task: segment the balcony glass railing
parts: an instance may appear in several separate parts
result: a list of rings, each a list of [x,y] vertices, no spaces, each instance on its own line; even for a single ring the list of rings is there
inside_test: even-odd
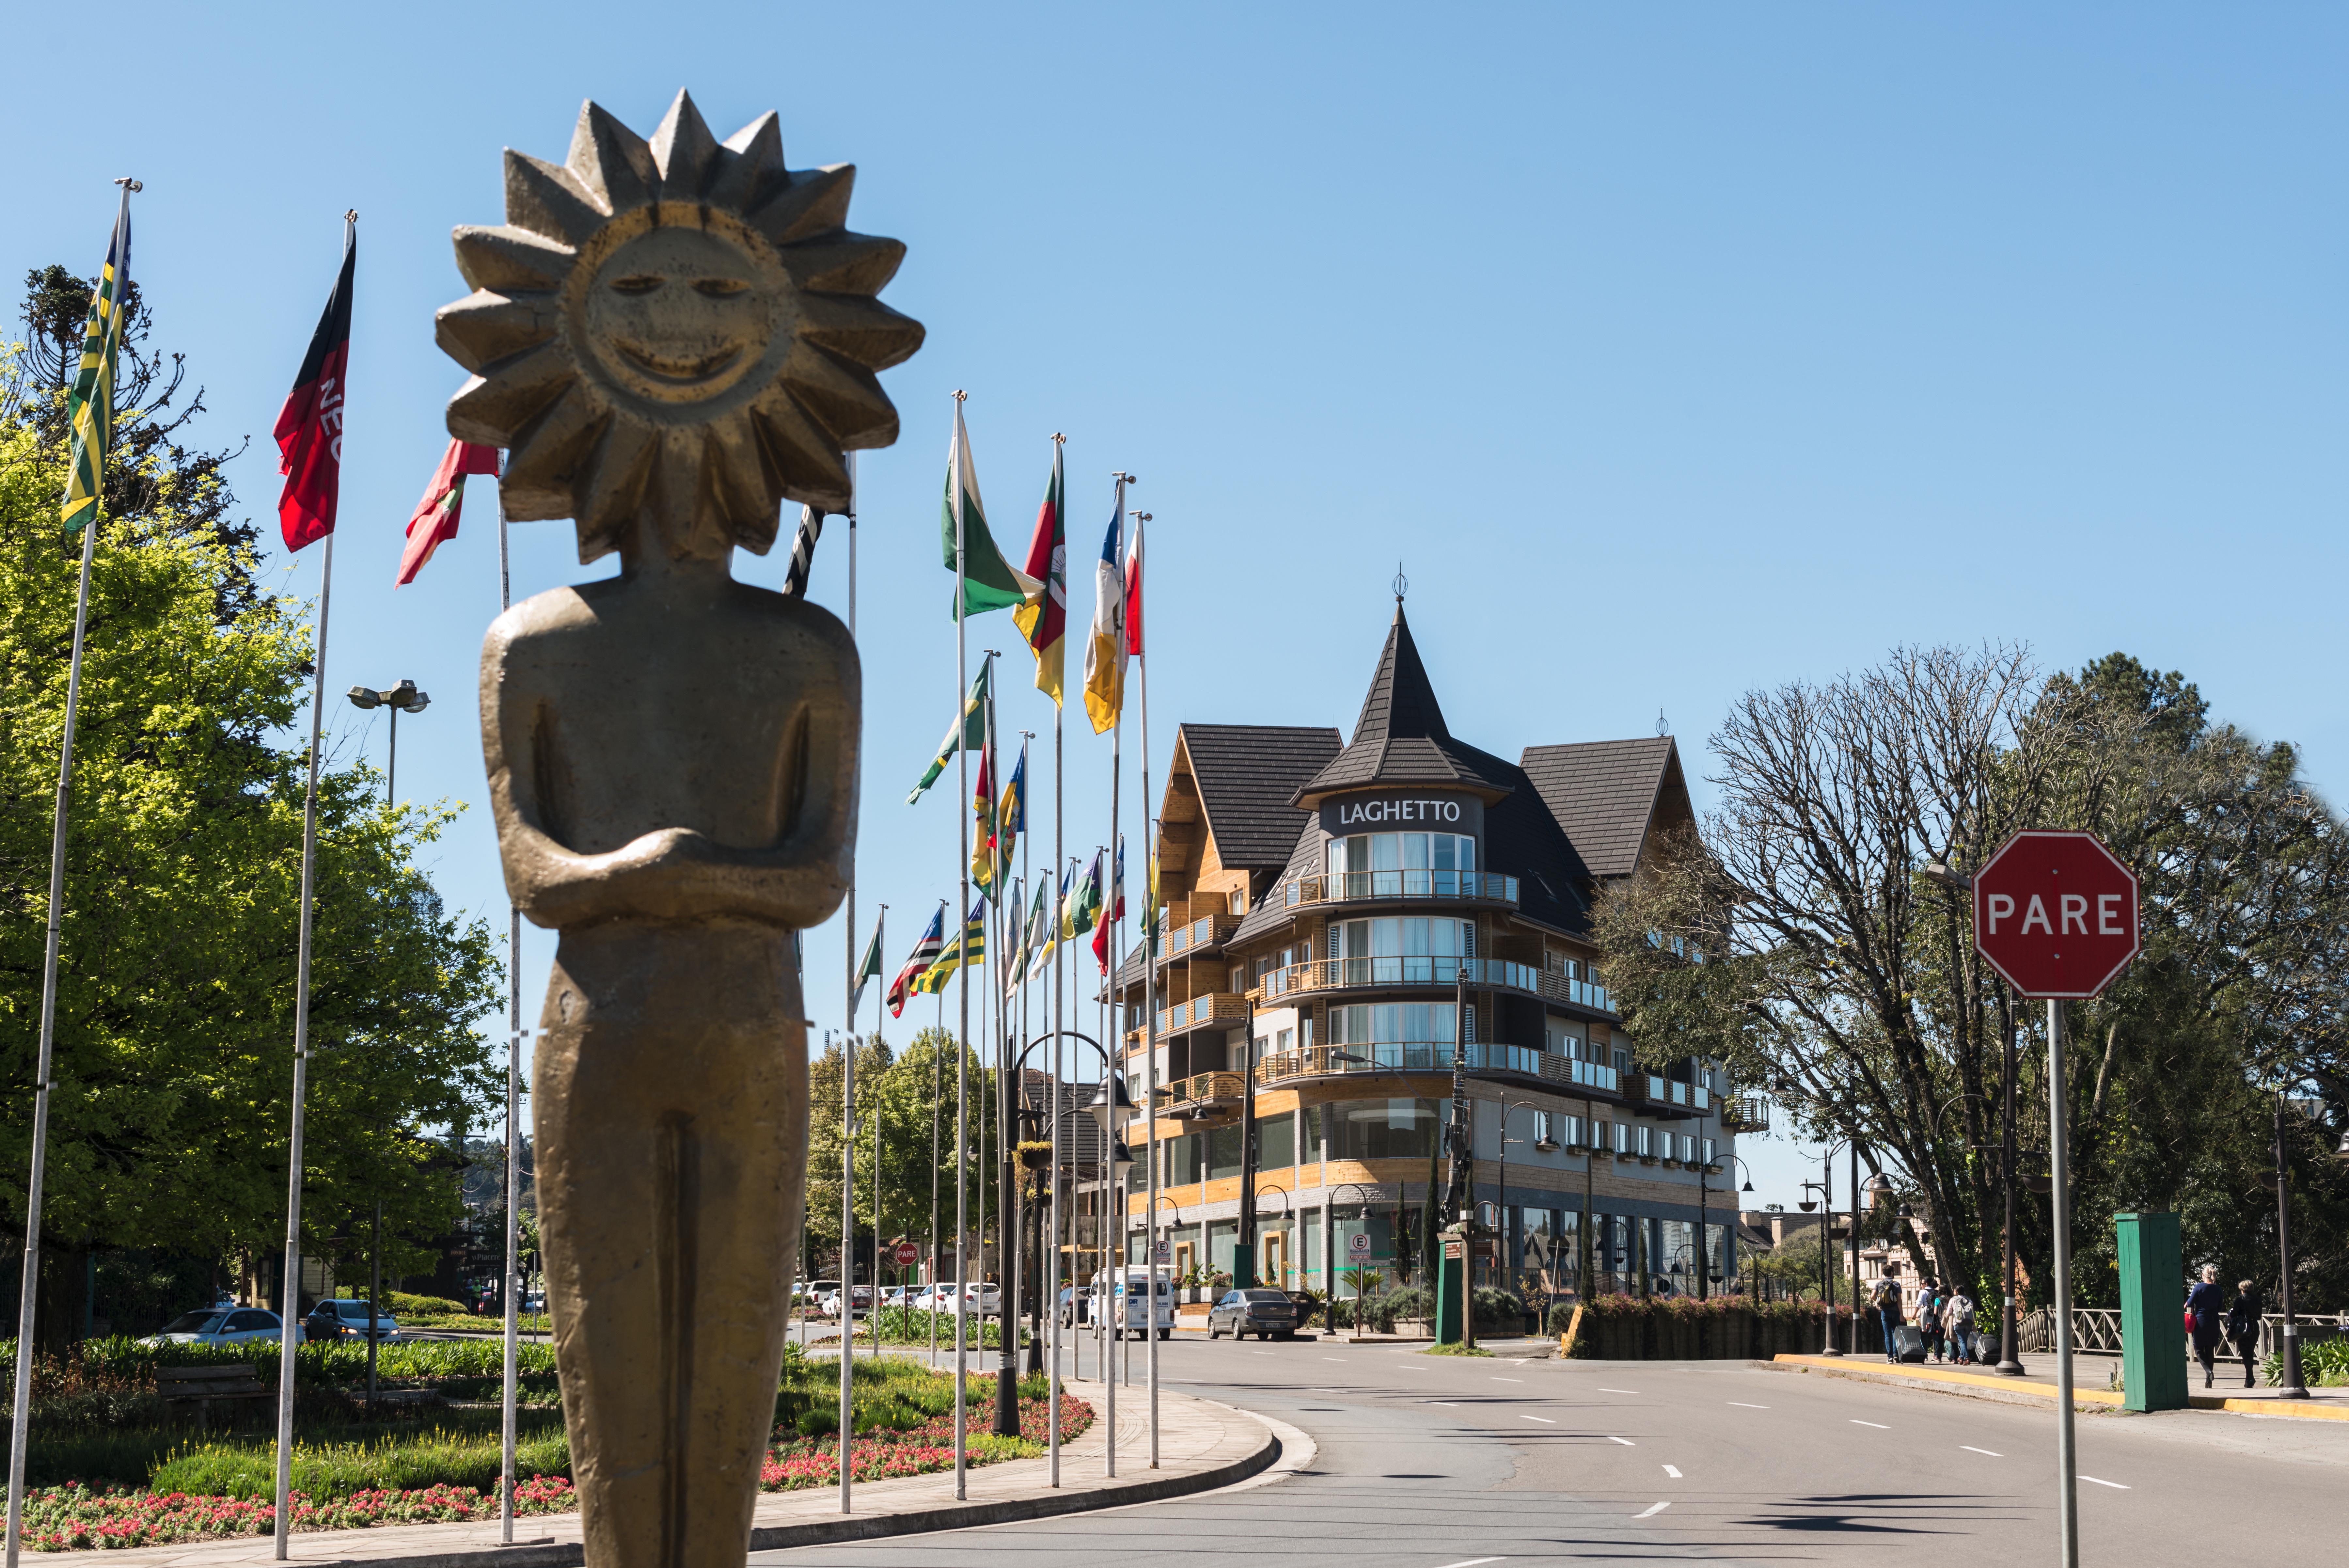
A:
[[[1516,904],[1519,898],[1519,878],[1493,872],[1420,869],[1339,873],[1301,877],[1284,883],[1279,897],[1287,908],[1323,902],[1409,899],[1482,900]]]
[[[1451,1041],[1340,1044],[1268,1055],[1257,1064],[1257,1083],[1262,1085],[1293,1077],[1407,1071],[1450,1071],[1456,1053]],[[1465,1052],[1469,1070],[1509,1072],[1609,1096],[1620,1093],[1619,1076],[1611,1067],[1548,1052],[1492,1043],[1471,1042]]]
[[[1243,1020],[1247,1012],[1245,997],[1228,992],[1210,992],[1159,1011],[1159,1034],[1164,1036],[1195,1025],[1223,1020]]]
[[[1259,1002],[1298,992],[1359,987],[1456,986],[1464,977],[1472,987],[1495,986],[1517,990],[1601,1012],[1612,1012],[1611,999],[1603,987],[1554,971],[1506,961],[1429,955],[1410,955],[1319,961],[1266,972],[1257,981]]]

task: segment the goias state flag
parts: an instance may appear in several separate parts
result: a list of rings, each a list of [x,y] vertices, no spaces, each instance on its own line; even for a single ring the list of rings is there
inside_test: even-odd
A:
[[[336,525],[346,402],[356,244],[355,226],[347,226],[345,253],[336,281],[273,433],[281,450],[281,472],[287,477],[279,504],[282,533],[288,549],[296,551],[333,533]]]
[[[471,474],[497,475],[498,455],[495,447],[452,440],[433,474],[421,501],[406,525],[407,539],[395,586],[407,586],[431,558],[440,544],[457,536],[466,477]]]

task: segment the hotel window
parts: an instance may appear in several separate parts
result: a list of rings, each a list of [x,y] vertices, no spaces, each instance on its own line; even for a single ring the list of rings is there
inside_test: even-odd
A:
[[[1401,1158],[1426,1158],[1438,1144],[1443,1110],[1433,1099],[1397,1099],[1330,1103],[1319,1107],[1320,1137],[1328,1143],[1330,1158],[1361,1160]]]
[[[1580,1026],[1552,1019],[1546,1022],[1545,1045],[1550,1053],[1571,1059],[1583,1059],[1586,1045],[1580,1036]]]
[[[1632,1153],[1631,1125],[1617,1122],[1613,1124],[1614,1138],[1614,1150],[1619,1156]]]
[[[1636,1128],[1636,1148],[1638,1155],[1643,1158],[1651,1157],[1653,1153],[1652,1129],[1642,1124]]]
[[[1702,1141],[1703,1163],[1709,1166],[1717,1162],[1717,1146],[1715,1138],[1706,1137]]]
[[[1248,988],[1246,965],[1233,965],[1228,970],[1228,990],[1234,993],[1244,993]]]
[[[1459,874],[1476,870],[1475,839],[1468,835],[1407,833],[1360,835],[1328,839],[1326,870],[1333,877],[1347,877],[1343,892],[1350,897],[1460,897],[1464,888]]]

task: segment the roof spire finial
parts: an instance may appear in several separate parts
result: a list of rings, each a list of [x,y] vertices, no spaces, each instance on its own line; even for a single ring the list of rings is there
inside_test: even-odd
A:
[[[1660,706],[1658,718],[1656,723],[1656,733],[1660,738],[1668,736],[1671,732],[1668,722],[1663,709]]]
[[[1408,579],[1402,569],[1402,563],[1399,559],[1397,572],[1392,585],[1399,608],[1408,590]]]

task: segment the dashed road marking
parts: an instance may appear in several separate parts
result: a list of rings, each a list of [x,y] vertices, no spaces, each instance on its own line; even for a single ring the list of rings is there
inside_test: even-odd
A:
[[[2133,1490],[2131,1487],[2094,1477],[2082,1474],[2077,1479],[2116,1490]]]
[[[1450,1564],[1443,1565],[1443,1568],[1479,1568],[1479,1565],[1506,1561],[1503,1557],[1490,1556],[1476,1559],[1467,1560]]]
[[[1755,1409],[1769,1409],[1769,1407],[1740,1401],[1730,1401],[1726,1403],[1733,1407]]]
[[[1489,1380],[1523,1384],[1526,1380],[1519,1378],[1494,1376]]]
[[[1328,1361],[1341,1362],[1349,1358],[1325,1355],[1321,1358]]]
[[[1655,1503],[1633,1517],[1638,1520],[1651,1517],[1667,1509],[1670,1505],[1668,1500]]]
[[[1851,1418],[1851,1424],[1857,1424],[1879,1429],[1891,1429],[1888,1425],[1863,1420],[1857,1418]]]
[[[1610,1435],[1609,1440],[1623,1446],[1638,1446],[1630,1440]]]
[[[1962,1449],[1991,1457],[2004,1457],[2001,1453],[1974,1447],[1971,1445],[1959,1445]]]
[[[1675,1467],[1669,1464],[1661,1466],[1671,1479],[1684,1479],[1682,1472]]]
[[[1555,1419],[1520,1413],[1522,1418],[1544,1424],[1556,1424]]]
[[[1599,1391],[1638,1396],[1639,1391],[1606,1387],[1602,1386]]]

